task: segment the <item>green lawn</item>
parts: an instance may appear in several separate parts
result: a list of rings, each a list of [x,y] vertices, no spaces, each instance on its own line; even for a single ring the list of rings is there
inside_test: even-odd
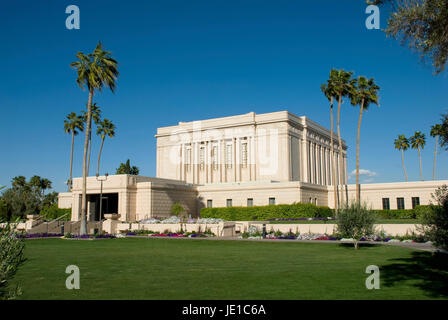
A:
[[[295,220],[291,221],[270,221],[270,224],[332,224],[337,223],[333,220],[326,221],[320,220]],[[417,219],[379,219],[374,223],[379,224],[417,224],[422,223]]]
[[[415,299],[448,298],[448,259],[446,255],[437,257],[426,251],[415,251],[407,248],[379,245],[362,246],[357,252],[351,246],[334,243],[269,242],[167,239],[119,239],[90,241],[51,239],[26,241],[26,261],[16,275],[13,283],[21,283],[23,294],[22,299]],[[365,286],[366,267],[371,264],[379,266],[381,273],[381,290],[367,290]],[[66,267],[73,264],[80,268],[81,290],[69,290],[65,289]]]

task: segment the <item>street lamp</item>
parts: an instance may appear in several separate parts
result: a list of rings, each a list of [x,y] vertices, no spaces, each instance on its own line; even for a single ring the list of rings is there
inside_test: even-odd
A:
[[[100,181],[100,208],[99,217],[99,221],[101,221],[102,213],[102,202],[103,198],[102,194],[103,188],[103,181],[106,181],[108,177],[108,173],[106,173],[105,176],[105,178],[100,178],[98,174],[96,176],[97,181]]]

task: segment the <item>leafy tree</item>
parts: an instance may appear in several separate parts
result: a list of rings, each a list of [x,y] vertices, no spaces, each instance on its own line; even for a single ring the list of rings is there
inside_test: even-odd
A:
[[[98,160],[97,172],[97,176],[99,176],[99,170],[101,154],[104,142],[106,136],[113,138],[115,135],[115,126],[110,120],[106,119],[104,119],[104,120],[100,122],[97,128],[97,133],[101,138],[101,146],[99,151]]]
[[[413,134],[415,135],[410,138],[411,147],[418,150],[419,157],[420,173],[420,180],[423,181],[422,174],[422,169],[421,154],[421,150],[419,149],[423,149],[426,142],[425,135],[426,134],[423,134],[419,131],[417,131]]]
[[[17,237],[17,234],[14,230],[15,224],[6,223],[2,226],[0,226],[0,300],[13,299],[21,294],[21,290],[19,286],[16,286],[12,291],[8,286],[9,282],[14,276],[19,266],[23,263],[24,259],[23,253],[25,245],[23,237]]]
[[[395,149],[400,150],[401,152],[402,163],[405,176],[405,180],[408,181],[408,177],[406,172],[404,160],[404,151],[406,151],[410,146],[408,139],[402,134],[398,136],[398,139],[395,139],[394,142]]]
[[[334,137],[333,139],[334,131],[333,126],[334,122],[333,117],[333,104],[336,93],[332,84],[329,79],[326,84],[321,84],[321,90],[325,96],[330,102],[330,118],[331,122],[330,143],[330,148],[331,162],[332,180],[334,188],[333,187],[334,193],[334,204],[335,212],[338,213],[338,187],[336,181],[335,165],[334,148]]]
[[[68,190],[71,191],[72,189],[72,174],[73,160],[74,138],[78,133],[78,129],[81,133],[84,129],[84,125],[82,117],[77,115],[75,112],[71,112],[64,121],[64,129],[65,133],[71,134],[71,145],[70,166],[70,170],[68,184]]]
[[[171,207],[171,213],[175,216],[179,217],[179,218],[184,215],[185,210],[183,206],[179,203],[174,203]]]
[[[437,150],[438,138],[442,133],[442,125],[440,124],[436,124],[431,127],[430,135],[436,139],[435,142],[434,160],[433,167],[433,180],[435,180],[435,176],[436,160]]]
[[[348,96],[351,91],[351,78],[354,72],[348,72],[342,69],[341,70],[331,69],[330,74],[329,84],[332,88],[335,95],[335,97],[338,101],[337,122],[337,128],[339,147],[339,180],[341,184],[344,180],[343,167],[343,159],[342,140],[340,132],[340,113],[342,101],[343,98]],[[341,201],[342,203],[342,196]]]
[[[386,3],[392,3],[393,12],[388,20],[388,25],[385,31],[388,36],[401,40],[402,45],[408,44],[411,50],[415,50],[419,54],[422,61],[431,60],[436,74],[443,72],[446,66],[448,57],[448,34],[447,30],[448,14],[448,0],[375,0],[366,2],[379,5]]]
[[[98,43],[93,53],[86,55],[79,51],[77,55],[77,61],[71,63],[71,67],[77,71],[77,83],[83,90],[86,85],[89,91],[87,106],[86,129],[86,133],[84,146],[83,165],[82,202],[81,200],[81,223],[80,234],[83,235],[87,234],[87,196],[86,192],[87,176],[87,152],[91,131],[92,101],[95,91],[100,91],[105,87],[109,88],[113,93],[116,87],[116,81],[119,74],[117,67],[118,65],[117,61],[111,57],[111,53],[104,50],[102,44]]]
[[[359,78],[351,80],[351,90],[349,93],[350,100],[352,105],[355,106],[360,105],[360,110],[358,123],[357,136],[356,166],[356,202],[360,204],[360,195],[359,172],[359,149],[360,131],[363,112],[365,110],[367,111],[370,105],[374,104],[378,105],[378,95],[377,93],[380,88],[375,83],[373,78],[368,79],[362,76],[357,77]]]
[[[368,210],[365,205],[362,205],[356,202],[345,206],[339,213],[336,222],[337,228],[337,232],[341,234],[342,237],[347,238],[351,238],[354,242],[354,247],[356,251],[359,245],[359,241],[363,238],[368,237],[374,234],[375,215]]]
[[[139,174],[139,170],[138,167],[134,166],[131,167],[129,158],[126,162],[127,163],[121,163],[118,169],[116,169],[116,174],[124,174],[137,175]]]
[[[440,139],[440,146],[446,150],[448,151],[448,113],[447,113],[443,115],[442,114],[441,130],[439,135]]]
[[[423,232],[428,239],[433,242],[435,246],[448,251],[448,189],[446,185],[442,186],[437,189],[435,197],[437,201],[437,205],[431,205],[431,210],[427,211],[423,214],[422,221]]]

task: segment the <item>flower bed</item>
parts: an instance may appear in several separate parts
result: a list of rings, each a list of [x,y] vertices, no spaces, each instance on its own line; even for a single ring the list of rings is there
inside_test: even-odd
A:
[[[202,232],[174,232],[176,233],[170,232],[163,232],[163,233],[151,231],[151,230],[135,230],[131,231],[128,231],[124,234],[127,236],[139,236],[160,237],[178,238],[187,237],[193,238],[202,237],[210,237],[215,236],[212,232],[208,231]]]
[[[172,216],[168,218],[158,218],[158,217],[140,220],[138,223],[149,224],[175,224],[179,223],[198,224],[216,224],[220,223],[224,221],[223,219],[210,218],[206,218],[190,219],[184,221],[175,216]]]
[[[84,235],[80,235],[67,233],[64,237],[64,239],[113,239],[117,237],[115,235],[107,234],[98,234],[90,235],[88,234]]]
[[[29,234],[25,233],[23,234],[18,234],[17,237],[21,238],[32,239],[43,238],[56,237],[60,237],[64,235],[60,233],[37,233]]]

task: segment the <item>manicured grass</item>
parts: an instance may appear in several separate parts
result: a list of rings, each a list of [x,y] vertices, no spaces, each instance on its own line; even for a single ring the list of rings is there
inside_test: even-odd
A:
[[[292,221],[270,221],[270,224],[332,224],[337,223],[333,220],[324,221],[322,220],[296,220]],[[374,223],[379,224],[417,224],[422,223],[417,219],[379,219]]]
[[[208,240],[126,238],[122,239],[87,241],[54,239],[26,240],[26,261],[16,275],[14,283],[21,283],[23,294],[22,299],[411,299],[448,298],[448,256],[433,256],[431,252],[411,250],[407,248],[382,245],[363,246],[356,252],[352,246],[333,243],[305,243],[290,241],[269,242]],[[368,265],[378,265],[381,272],[381,290],[367,290],[365,286],[366,275],[365,270]],[[67,266],[72,264],[80,267],[81,290],[68,290],[65,286]]]

